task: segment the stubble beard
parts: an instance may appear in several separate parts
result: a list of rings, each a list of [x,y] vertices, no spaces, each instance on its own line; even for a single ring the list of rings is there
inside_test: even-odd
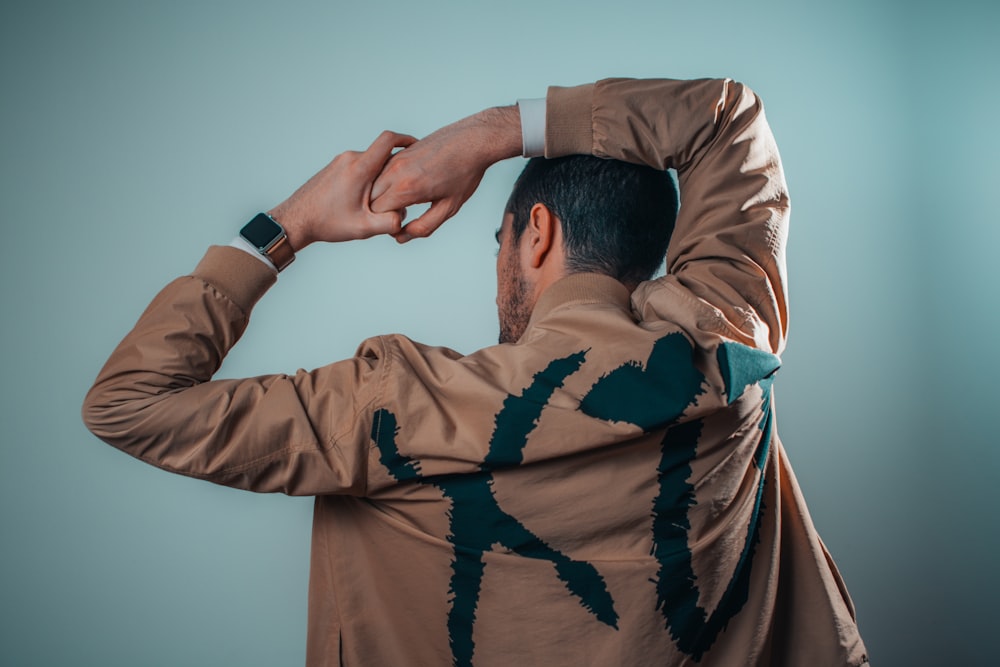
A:
[[[508,287],[502,291],[498,306],[498,315],[500,327],[499,343],[517,343],[526,329],[530,318],[532,307],[528,302],[529,288],[516,261],[509,261],[505,267],[501,278]]]

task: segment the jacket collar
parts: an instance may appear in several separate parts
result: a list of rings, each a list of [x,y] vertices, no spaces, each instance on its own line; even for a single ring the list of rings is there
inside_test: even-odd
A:
[[[630,310],[630,293],[622,283],[606,275],[594,273],[574,273],[557,280],[542,293],[534,307],[526,331],[530,330],[534,324],[543,319],[554,310],[562,306],[572,304],[607,304],[617,306],[628,314]]]

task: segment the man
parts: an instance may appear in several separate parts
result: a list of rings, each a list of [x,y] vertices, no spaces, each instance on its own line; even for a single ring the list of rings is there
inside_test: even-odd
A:
[[[866,665],[850,599],[812,524],[773,425],[772,386],[787,328],[784,252],[789,203],[777,151],[757,96],[734,81],[607,80],[573,88],[550,88],[546,100],[480,112],[420,140],[385,132],[365,152],[341,154],[277,208],[244,228],[247,248],[212,248],[193,274],[171,283],[158,295],[104,367],[83,407],[88,427],[107,442],[161,468],[240,488],[316,496],[310,590],[307,662],[311,665],[556,665]],[[490,165],[513,155],[542,153],[551,160],[533,160],[516,184],[502,222],[497,266],[501,343],[466,356],[394,336],[371,339],[352,358],[309,372],[236,380],[208,381],[246,326],[250,310],[294,255],[310,244],[393,234],[401,242],[430,234],[465,203]],[[676,202],[664,170],[676,168],[683,205],[671,231]],[[406,206],[430,201],[425,215],[402,227]],[[667,275],[648,281],[665,251]]]

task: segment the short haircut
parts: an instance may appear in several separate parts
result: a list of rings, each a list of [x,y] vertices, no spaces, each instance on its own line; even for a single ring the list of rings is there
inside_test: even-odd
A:
[[[537,203],[542,203],[560,219],[567,255],[567,269],[570,273],[595,272],[610,276],[626,284],[635,285],[652,277],[663,261],[678,211],[678,197],[673,178],[668,172],[616,160],[583,155],[575,155],[556,159],[532,158],[515,182],[505,212],[513,215],[513,240],[519,240],[527,224],[531,209]]]

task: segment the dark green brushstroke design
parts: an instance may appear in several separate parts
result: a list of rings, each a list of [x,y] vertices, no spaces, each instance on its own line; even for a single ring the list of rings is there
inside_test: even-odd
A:
[[[745,540],[731,578],[711,615],[698,605],[699,594],[696,584],[687,534],[691,527],[685,515],[680,523],[678,513],[695,504],[694,487],[687,482],[692,472],[690,463],[695,455],[702,425],[701,420],[675,426],[665,434],[660,469],[660,494],[654,502],[654,511],[666,514],[654,520],[654,551],[660,566],[657,583],[658,607],[664,614],[668,628],[681,651],[700,661],[731,619],[744,607],[748,599],[753,560],[760,537],[765,481],[763,469],[770,450],[773,422],[771,395],[773,376],[780,364],[776,356],[735,343],[723,343],[719,348],[717,356],[725,385],[727,403],[731,404],[751,385],[758,384],[763,389],[761,431],[752,459],[760,475]]]
[[[746,539],[734,572],[718,604],[711,614],[698,605],[699,596],[688,537],[691,528],[687,513],[696,502],[694,488],[689,482],[703,425],[701,419],[684,422],[677,421],[702,391],[703,375],[694,365],[693,349],[682,333],[668,334],[656,342],[644,367],[634,362],[624,364],[599,380],[580,404],[585,413],[604,419],[632,423],[648,431],[667,426],[661,445],[661,459],[658,469],[658,494],[653,503],[653,554],[658,563],[657,590],[657,609],[663,614],[667,628],[680,650],[699,662],[731,619],[742,609],[748,599],[753,557],[760,535],[765,477],[761,474]],[[753,455],[754,466],[762,472],[769,450],[773,420],[770,399],[773,376],[780,363],[776,356],[735,343],[723,343],[716,356],[723,376],[727,404],[731,404],[751,385],[760,384],[764,392],[761,434]]]
[[[654,554],[659,564],[657,583],[657,609],[663,613],[669,630],[679,649],[699,662],[731,619],[745,606],[749,596],[750,577],[763,516],[763,495],[766,477],[761,473],[744,544],[732,576],[717,605],[710,615],[698,605],[699,594],[693,569],[688,537],[690,526],[686,510],[695,504],[694,487],[687,482],[692,472],[691,465],[703,422],[696,420],[670,428],[664,437],[663,455],[660,466],[660,492],[654,502]],[[772,415],[769,396],[763,404],[764,416],[760,424],[762,433],[753,457],[756,468],[761,472],[767,457],[771,440]]]
[[[767,352],[736,343],[725,342],[719,345],[717,352],[717,361],[724,380],[727,404],[731,404],[745,391],[748,386],[759,383],[766,379],[771,378],[780,366],[780,360],[777,356]]]
[[[695,420],[669,428],[663,437],[661,461],[658,467],[659,492],[653,502],[653,544],[652,553],[659,565],[656,582],[657,594],[656,608],[664,615],[667,627],[679,648],[686,653],[691,654],[689,645],[701,635],[701,629],[705,624],[706,612],[697,605],[699,595],[692,563],[692,555],[688,545],[688,533],[691,528],[687,512],[696,502],[693,487],[687,481],[691,475],[690,461],[694,458],[702,427],[702,420]]]
[[[754,454],[754,461],[758,469],[763,470],[770,444],[773,425],[772,402],[772,388],[775,375],[781,364],[780,358],[773,354],[736,343],[721,343],[717,352],[717,360],[722,374],[728,404],[732,404],[749,386],[757,384],[763,390],[762,405],[764,416],[760,425],[763,435]]]
[[[523,458],[523,449],[541,414],[555,390],[562,386],[566,378],[579,369],[587,352],[583,351],[555,360],[534,376],[531,384],[519,396],[509,395],[497,416],[487,456],[476,474],[420,476],[420,463],[400,453],[396,440],[398,429],[395,416],[386,409],[377,409],[373,422],[372,438],[379,450],[381,462],[398,481],[410,480],[437,486],[452,502],[449,539],[455,550],[450,587],[452,603],[448,618],[449,639],[455,666],[471,665],[474,652],[473,632],[484,570],[483,554],[498,544],[521,556],[551,561],[555,567],[557,576],[593,615],[604,624],[617,628],[618,615],[602,577],[591,564],[571,559],[548,545],[499,507],[492,489],[492,470],[519,464]]]
[[[483,470],[493,469],[520,464],[523,459],[523,450],[529,434],[533,431],[544,408],[548,403],[554,391],[563,384],[565,378],[578,370],[585,359],[586,351],[581,351],[565,358],[553,361],[543,370],[535,375],[531,384],[524,390],[520,396],[508,395],[495,419],[495,426],[491,439],[488,453],[482,465]]]
[[[656,341],[644,368],[636,362],[627,362],[598,380],[579,405],[584,413],[604,420],[632,423],[648,432],[665,426],[679,417],[701,391],[704,375],[694,367],[691,343],[680,333],[672,333]]]
[[[679,421],[685,411],[703,391],[705,377],[695,366],[692,346],[682,334],[674,333],[657,340],[644,367],[637,362],[627,362],[599,379],[581,401],[580,408],[586,414],[604,420],[635,424],[647,432],[665,428],[658,471],[658,493],[653,503],[653,554],[658,563],[657,608],[663,614],[667,628],[680,650],[699,662],[734,615],[747,603],[753,558],[760,538],[765,477],[761,474],[745,542],[733,575],[712,614],[698,606],[699,597],[688,538],[690,527],[688,511],[696,502],[693,486],[688,483],[703,424],[701,420]],[[544,543],[498,506],[492,491],[492,470],[520,464],[527,439],[555,390],[582,365],[586,350],[551,362],[519,396],[509,395],[497,416],[489,450],[478,474],[421,476],[419,462],[401,454],[395,441],[398,429],[394,415],[385,409],[376,410],[372,436],[380,451],[380,460],[398,481],[412,480],[437,486],[452,500],[449,540],[456,550],[450,589],[453,598],[448,623],[454,665],[471,665],[474,649],[472,637],[484,569],[483,554],[497,543],[523,556],[552,561],[560,579],[591,613],[604,623],[617,629],[618,617],[602,577],[589,563],[574,561]],[[776,356],[735,343],[723,343],[716,354],[729,405],[757,383],[763,389],[761,434],[752,459],[761,473],[769,455],[773,424],[771,390],[774,374],[780,364]]]
[[[395,479],[401,482],[421,479],[419,467],[419,463],[400,453],[394,441],[399,430],[395,415],[388,410],[380,409],[374,413],[372,432],[372,438],[380,452],[380,461],[390,472]]]

